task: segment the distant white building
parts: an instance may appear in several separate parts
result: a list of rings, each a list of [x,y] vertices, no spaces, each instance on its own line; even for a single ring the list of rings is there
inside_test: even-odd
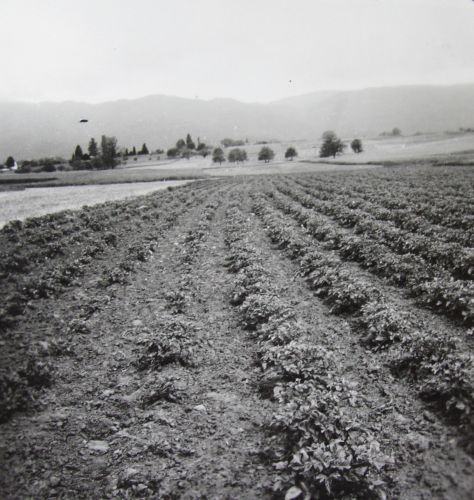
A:
[[[5,165],[4,164],[0,164],[0,172],[12,171],[16,171],[18,170],[18,166],[16,161],[14,159],[14,163],[13,166],[9,168]]]

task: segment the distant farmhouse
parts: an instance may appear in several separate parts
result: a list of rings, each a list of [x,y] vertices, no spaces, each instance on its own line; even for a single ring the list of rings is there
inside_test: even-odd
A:
[[[17,171],[18,167],[17,163],[12,157],[8,158],[6,164],[0,164],[0,173],[6,172]]]

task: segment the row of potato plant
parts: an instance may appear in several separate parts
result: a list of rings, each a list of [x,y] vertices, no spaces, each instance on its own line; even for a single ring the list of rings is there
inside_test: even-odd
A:
[[[374,174],[362,180],[367,181],[361,186],[361,179],[350,175],[335,182],[331,179],[316,179],[309,177],[304,180],[313,188],[323,193],[330,199],[337,196],[352,198],[357,194],[357,203],[363,206],[377,215],[394,221],[397,225],[411,227],[417,222],[419,228],[427,227],[428,231],[433,231],[443,239],[449,238],[467,246],[473,246],[474,237],[473,222],[472,187],[469,194],[463,197],[451,197],[447,194],[448,190],[437,178],[434,184],[426,183],[426,178],[420,173],[420,180],[423,185],[417,189],[405,172],[403,172],[398,183],[384,182]]]
[[[271,193],[273,202],[279,209],[295,218],[299,223],[303,225],[314,238],[323,243],[327,249],[337,250],[344,259],[356,262],[373,273],[388,279],[393,283],[404,288],[422,304],[438,312],[461,321],[468,326],[474,325],[474,283],[463,280],[454,280],[446,273],[428,266],[422,258],[411,254],[399,255],[390,251],[383,243],[357,235],[349,233],[313,210],[306,209],[299,203],[277,193]]]
[[[179,217],[204,201],[206,194],[191,195],[181,192],[175,198],[174,193],[168,193],[164,196],[148,196],[134,202],[123,202],[123,212],[128,214],[136,212],[153,215],[152,221],[147,220],[142,227],[137,221],[131,218],[111,227],[99,238],[98,236],[77,239],[73,245],[70,240],[71,236],[60,238],[54,243],[63,249],[62,254],[43,260],[37,257],[37,248],[41,249],[41,241],[36,245],[30,245],[23,241],[21,229],[17,235],[20,239],[18,245],[25,248],[24,257],[28,264],[27,268],[18,273],[15,268],[5,268],[2,276],[9,285],[2,290],[3,304],[0,313],[0,325],[11,326],[23,312],[29,300],[57,296],[71,286],[80,285],[80,279],[91,266],[101,262],[103,269],[100,285],[107,286],[116,283],[125,283],[129,274],[133,271],[136,262],[147,260],[154,250],[157,236],[165,233],[176,221]],[[97,207],[97,217],[106,219],[109,210],[116,211],[116,203],[110,205],[104,204]],[[119,264],[112,268],[105,256],[112,253],[114,260],[119,260]],[[40,225],[43,218],[29,220],[28,224],[34,221],[43,233],[47,231]],[[84,209],[75,213],[75,219],[83,219]],[[15,247],[7,250],[15,254]],[[48,221],[53,216],[45,216]],[[85,212],[91,211],[90,206]]]
[[[143,227],[143,223],[163,215],[166,205],[178,201],[186,205],[193,197],[195,192],[186,186],[179,189],[149,195],[126,201],[108,202],[92,206],[87,206],[78,211],[68,210],[22,221],[12,221],[0,230],[0,238],[2,242],[0,272],[4,278],[17,273],[27,273],[41,265],[47,264],[52,260],[75,253],[79,258],[84,250],[85,255],[97,256],[104,252],[108,244],[114,243],[131,229]]]
[[[211,223],[220,204],[216,201],[210,200],[193,218],[193,227],[184,234],[180,244],[176,248],[177,253],[173,264],[180,267],[181,278],[177,287],[166,291],[164,295],[166,306],[170,313],[160,318],[152,331],[148,331],[149,338],[146,342],[144,350],[139,357],[136,363],[139,369],[161,370],[165,366],[172,363],[178,363],[184,366],[192,366],[194,362],[193,355],[195,347],[199,343],[197,334],[198,328],[195,321],[185,314],[187,305],[192,300],[193,292],[189,277],[196,259],[209,233]],[[166,394],[170,389],[168,383]]]
[[[309,194],[320,200],[337,201],[340,205],[355,211],[349,218],[362,217],[364,213],[376,220],[385,222],[402,230],[432,238],[444,243],[456,243],[463,247],[472,247],[474,240],[474,228],[459,230],[435,224],[407,209],[390,209],[383,207],[381,203],[383,199],[382,195],[376,197],[356,191],[356,187],[351,188],[339,186],[330,189],[320,181],[316,182],[311,176],[302,178],[292,178],[290,181]],[[346,180],[350,186],[352,186],[351,182]]]
[[[390,300],[372,285],[354,275],[334,253],[317,247],[313,239],[300,228],[293,225],[269,204],[266,197],[256,197],[255,209],[264,222],[268,234],[273,242],[286,251],[290,258],[299,260],[300,271],[316,294],[324,300],[335,314],[348,314],[354,319],[353,326],[361,334],[364,345],[376,351],[389,350],[387,362],[396,375],[407,378],[416,385],[420,396],[450,420],[460,425],[472,436],[474,428],[474,359],[471,354],[462,352],[461,339],[455,338],[447,332],[435,332],[429,329],[421,319],[400,311],[391,304]]]
[[[285,300],[266,265],[265,255],[249,239],[252,223],[241,211],[237,200],[227,211],[226,240],[228,248],[227,268],[235,275],[234,290],[231,303],[237,306],[243,326],[252,332],[259,344],[258,360],[263,372],[260,387],[262,397],[270,397],[279,403],[279,409],[268,425],[275,444],[274,464],[279,476],[274,490],[290,499],[300,495],[310,498],[337,498],[348,495],[359,498],[376,498],[383,497],[380,478],[383,468],[392,461],[380,449],[380,445],[373,433],[361,424],[362,417],[358,413],[359,393],[339,375],[332,352],[321,345],[307,342],[307,330],[298,319],[293,307]]]
[[[78,316],[69,322],[66,336],[46,342],[31,344],[24,355],[25,362],[17,368],[6,367],[0,370],[0,422],[9,419],[15,412],[33,408],[39,394],[54,382],[54,369],[51,357],[66,355],[73,356],[68,339],[70,335],[89,333],[87,318],[104,305],[93,299],[80,305]],[[132,244],[119,247],[116,241],[107,241],[106,245],[110,245],[115,257],[123,256],[122,264],[117,268],[117,275],[114,281],[108,272],[107,261],[101,283],[107,285],[124,279],[135,267],[135,262],[147,260],[154,250],[158,234],[163,234],[175,223],[178,217],[204,201],[203,194],[190,196],[186,193],[168,193],[163,197],[149,196],[136,200],[98,206],[98,214],[107,214],[107,210],[116,208],[128,214],[137,210],[141,213],[152,213],[157,222],[150,224],[148,232],[136,231],[140,236],[130,236],[137,228],[132,219],[129,226],[122,221],[120,236],[126,241],[132,238]],[[12,280],[16,278],[21,291],[7,296],[0,312],[0,327],[3,339],[12,338],[12,350],[16,341],[14,331],[7,335],[7,329],[15,325],[15,320],[23,314],[27,301],[36,298],[57,296],[64,288],[75,284],[77,279],[84,274],[86,264],[91,262],[68,255],[59,262],[48,262],[49,266],[39,276],[9,276]],[[66,214],[62,213],[27,221],[26,226],[31,233],[33,227],[38,227],[43,234],[48,233],[41,223],[44,218],[47,227],[50,220],[62,220]],[[193,331],[188,324],[182,324],[174,330],[190,332],[188,338],[194,338]],[[170,339],[169,348],[162,349],[161,354],[166,350],[171,358],[177,353]],[[61,238],[55,234],[59,239],[57,244],[64,245],[68,254],[67,237]],[[169,334],[172,330],[170,321],[166,321],[163,330]],[[87,209],[75,213],[76,219],[82,219]],[[21,227],[18,233],[20,241],[23,236]],[[153,208],[160,208],[160,212],[153,212]],[[185,352],[181,359],[186,359]],[[41,247],[42,238],[38,240]],[[86,245],[84,255],[88,250]],[[106,283],[104,277],[109,278]],[[7,229],[7,235],[11,234]]]
[[[401,255],[412,254],[421,257],[430,266],[438,267],[447,271],[457,279],[473,280],[474,274],[474,250],[468,249],[457,243],[440,242],[433,238],[403,230],[393,226],[384,221],[378,221],[366,213],[355,208],[345,206],[345,200],[341,200],[337,197],[330,201],[323,201],[318,199],[318,192],[303,188],[300,190],[279,184],[279,190],[304,206],[330,217],[343,227],[350,228],[357,234],[379,242],[386,246],[393,252]]]

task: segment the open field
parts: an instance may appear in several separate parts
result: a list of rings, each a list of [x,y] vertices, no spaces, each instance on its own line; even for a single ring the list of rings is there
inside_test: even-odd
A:
[[[140,197],[8,224],[0,232],[1,263],[0,460],[4,469],[0,484],[4,498],[293,498],[416,498],[471,499],[474,488],[474,373],[473,362],[474,296],[474,170],[465,167],[439,168],[416,167],[210,179]]]
[[[163,180],[193,179],[211,176],[234,175],[249,175],[257,173],[288,173],[309,171],[310,168],[328,171],[329,167],[323,167],[318,155],[321,142],[319,138],[313,141],[303,140],[284,141],[267,144],[275,151],[275,159],[267,165],[257,159],[261,144],[250,144],[242,147],[247,151],[249,160],[242,165],[231,164],[224,162],[221,166],[213,163],[210,155],[206,158],[194,157],[188,160],[183,159],[171,160],[162,155],[138,156],[136,161],[129,158],[126,163],[112,170],[59,172],[32,174],[22,174],[4,173],[0,174],[0,190],[11,189],[15,182],[32,185],[53,186],[87,185],[129,182],[151,182]],[[360,154],[353,153],[349,146],[352,137],[342,138],[347,145],[345,152],[334,160],[324,158],[324,163],[344,162],[350,164],[364,164],[369,162],[373,164],[424,162],[446,161],[451,162],[474,162],[474,134],[424,134],[416,136],[386,137],[361,137],[365,150]],[[292,162],[284,160],[284,153],[289,146],[294,146],[298,152],[298,157]],[[310,167],[303,162],[315,162],[316,167]]]
[[[412,136],[363,138],[364,152],[356,154],[348,147],[343,155],[335,159],[346,162],[363,163],[370,162],[383,164],[398,163],[424,163],[443,162],[462,164],[466,162],[474,163],[474,133],[456,134],[424,134]]]
[[[169,162],[164,165],[156,164],[151,169],[135,168],[117,168],[108,170],[82,171],[59,172],[26,174],[4,173],[0,175],[0,190],[7,190],[30,187],[80,186],[126,183],[145,182],[156,182],[166,180],[183,180],[201,178],[206,176],[201,172],[183,164],[180,168],[176,166],[170,167]]]

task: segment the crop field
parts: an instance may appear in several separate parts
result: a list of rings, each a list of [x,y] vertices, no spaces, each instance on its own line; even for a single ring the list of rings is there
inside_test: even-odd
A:
[[[15,220],[22,220],[27,218],[56,212],[69,209],[78,209],[84,206],[112,200],[125,199],[132,196],[138,196],[169,187],[184,184],[188,181],[160,181],[156,182],[140,182],[85,186],[81,185],[71,186],[31,188],[23,190],[0,191],[0,228],[10,221]]]
[[[287,500],[342,498],[471,499],[474,488],[474,169],[466,167],[400,167],[369,170],[212,178],[148,195],[9,223],[0,230],[1,273],[0,340],[0,489],[4,498],[130,498],[241,499],[280,498]]]

